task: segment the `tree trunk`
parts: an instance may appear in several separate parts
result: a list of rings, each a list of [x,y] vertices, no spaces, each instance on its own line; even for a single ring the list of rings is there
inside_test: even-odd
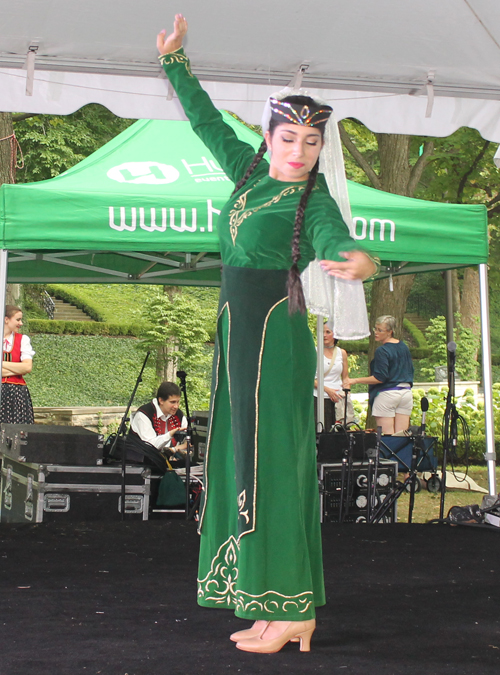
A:
[[[480,300],[479,273],[476,268],[465,268],[464,275],[460,308],[461,320],[463,327],[471,329],[476,336],[480,336],[481,332],[480,319]],[[475,359],[478,355],[478,350],[476,350]]]
[[[453,315],[454,327],[455,325],[455,315],[458,311],[460,314],[461,308],[460,287],[458,277],[458,271],[455,269],[451,271],[452,285],[452,301]]]
[[[11,138],[13,133],[12,113],[8,113],[0,112],[0,140],[0,158],[0,185],[4,183],[11,183],[15,182],[15,165],[16,159],[13,155],[13,143]],[[6,304],[17,305],[21,303],[22,288],[20,284],[8,284],[6,288]]]
[[[22,288],[21,284],[7,284],[6,291],[6,305],[12,305],[17,306],[22,304]]]
[[[12,117],[11,113],[4,113],[0,112],[0,139],[5,139],[0,141],[0,184],[5,183],[14,183],[14,177],[12,174],[12,151],[11,138],[13,131]]]
[[[410,136],[391,134],[377,134],[380,163],[380,173],[381,189],[388,192],[409,197],[414,190],[409,186],[412,175],[412,167],[410,163]],[[371,295],[370,324],[372,328],[377,318],[382,315],[393,315],[396,320],[396,337],[401,337],[403,321],[407,301],[414,279],[414,275],[403,275],[392,278],[393,291],[390,290],[390,279],[384,279],[374,282]],[[376,346],[373,332],[370,336],[368,356],[368,363],[372,361]],[[375,427],[375,421],[369,408],[366,423],[367,428]]]
[[[387,192],[404,196],[411,196],[409,193],[409,186],[412,169],[409,161],[410,149],[410,136],[394,134],[376,134],[378,145],[380,164],[380,173],[381,189]]]

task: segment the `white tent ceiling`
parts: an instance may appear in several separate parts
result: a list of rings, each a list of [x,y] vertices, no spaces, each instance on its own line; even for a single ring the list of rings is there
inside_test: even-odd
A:
[[[67,114],[90,102],[100,102],[118,115],[136,118],[180,119],[183,115],[176,100],[168,101],[168,85],[157,62],[155,36],[159,29],[171,27],[174,13],[181,10],[191,23],[186,46],[196,72],[219,107],[230,109],[249,121],[259,121],[262,103],[269,93],[288,83],[302,64],[306,66],[303,85],[332,102],[339,118],[357,117],[374,131],[439,136],[447,135],[463,125],[477,128],[487,139],[500,142],[500,3],[490,0],[346,0],[289,0],[285,3],[256,0],[251,2],[182,0],[172,3],[156,0],[25,0],[0,0],[0,111]],[[33,95],[25,95],[29,70],[23,70],[30,47],[35,52]]]

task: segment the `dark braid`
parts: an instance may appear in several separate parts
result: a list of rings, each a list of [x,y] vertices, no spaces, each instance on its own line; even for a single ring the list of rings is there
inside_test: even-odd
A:
[[[301,258],[300,249],[300,237],[302,224],[308,199],[316,182],[317,175],[319,170],[319,158],[310,173],[305,189],[301,197],[296,213],[292,241],[292,259],[293,263],[289,271],[287,284],[288,292],[288,306],[290,315],[299,310],[303,315],[306,310],[306,305],[298,266],[298,262]]]
[[[259,149],[255,155],[246,172],[242,178],[236,184],[231,197],[243,187],[259,163],[262,159],[264,155],[267,150],[267,144],[265,140],[263,140]]]

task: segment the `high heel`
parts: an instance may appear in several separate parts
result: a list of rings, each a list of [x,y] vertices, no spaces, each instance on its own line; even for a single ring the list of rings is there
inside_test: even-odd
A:
[[[266,640],[264,635],[266,628],[260,636],[238,641],[236,647],[241,650],[250,652],[261,653],[274,653],[280,651],[286,642],[300,640],[300,651],[306,652],[310,651],[310,640],[316,626],[316,621],[313,619],[307,621],[291,622],[281,635],[275,638]]]

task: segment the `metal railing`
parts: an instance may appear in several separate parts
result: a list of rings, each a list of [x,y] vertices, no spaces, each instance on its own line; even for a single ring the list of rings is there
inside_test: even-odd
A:
[[[54,320],[55,304],[51,296],[44,289],[42,296],[42,305],[50,320]]]

